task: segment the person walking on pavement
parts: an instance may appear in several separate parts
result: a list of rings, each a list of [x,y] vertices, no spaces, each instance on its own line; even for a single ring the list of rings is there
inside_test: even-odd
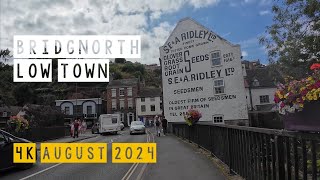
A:
[[[75,120],[74,125],[74,134],[73,138],[78,138],[79,136],[78,132],[79,134],[79,125],[78,120]]]
[[[70,124],[70,133],[71,137],[74,137],[74,121],[71,121]]]
[[[156,116],[156,118],[155,123],[157,136],[159,136],[160,138],[161,128],[161,123],[158,116]]]
[[[86,132],[87,126],[86,121],[84,119],[82,122],[82,133],[84,134]]]
[[[167,121],[165,117],[163,117],[162,122],[163,134],[166,135],[167,131]]]

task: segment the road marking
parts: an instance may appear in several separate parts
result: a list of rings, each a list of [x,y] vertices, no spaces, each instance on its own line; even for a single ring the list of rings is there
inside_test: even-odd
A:
[[[30,175],[20,179],[21,180],[29,179],[30,178],[34,176],[44,172],[58,166],[62,164],[63,163],[58,163],[60,164],[56,164],[47,168],[42,170]]]
[[[139,163],[134,163],[127,172],[121,180],[129,180],[132,175],[136,169],[138,167]],[[147,138],[146,142],[150,142],[150,137],[148,133],[148,129],[146,134]]]

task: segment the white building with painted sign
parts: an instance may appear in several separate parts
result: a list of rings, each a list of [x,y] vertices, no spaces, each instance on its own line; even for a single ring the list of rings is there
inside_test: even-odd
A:
[[[240,45],[234,45],[222,38],[218,35],[190,18],[180,20],[177,25],[165,43],[160,49],[160,59],[162,68],[163,96],[164,114],[169,122],[175,122],[184,121],[183,114],[192,108],[199,110],[202,114],[200,121],[209,121],[217,123],[235,124],[240,121],[248,121],[248,115],[245,92],[244,79],[242,71]]]

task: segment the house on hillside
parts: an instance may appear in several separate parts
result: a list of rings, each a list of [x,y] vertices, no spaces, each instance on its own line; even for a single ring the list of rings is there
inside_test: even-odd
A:
[[[141,120],[142,121],[147,125],[151,125],[151,123],[157,115],[160,116],[162,115],[162,99],[161,97],[162,93],[160,88],[147,88],[148,87],[141,89],[141,90],[136,99],[136,113],[137,119]]]
[[[109,83],[104,94],[104,100],[105,98],[107,102],[105,105],[106,111],[108,114],[119,113],[121,118],[121,120],[124,124],[126,126],[130,125],[132,121],[136,119],[135,111],[136,113],[135,106],[135,100],[140,90],[140,82],[138,78],[133,78],[131,79],[126,79],[114,80]]]
[[[91,127],[95,121],[96,122],[98,119],[99,115],[104,113],[106,109],[105,108],[107,103],[104,99],[100,98],[88,98],[84,99],[75,99],[57,100],[55,101],[56,105],[56,106],[60,111],[66,115],[65,118],[65,124],[69,124],[71,120],[73,120],[76,118],[80,118],[86,120],[88,127]]]
[[[275,77],[273,73],[272,75],[268,66],[261,65],[259,61],[255,61],[251,62],[247,61],[248,62],[244,62],[246,71],[245,76],[246,99],[248,108],[249,117],[251,124],[258,124],[254,122],[260,121],[264,121],[264,119],[273,119],[277,112],[278,108],[274,101],[274,95],[277,89],[276,84],[277,83],[275,79],[279,79],[279,77]]]
[[[4,106],[0,107],[0,129],[3,128],[5,128],[8,120],[10,119],[10,116],[16,116],[23,108],[24,107],[16,106]]]

